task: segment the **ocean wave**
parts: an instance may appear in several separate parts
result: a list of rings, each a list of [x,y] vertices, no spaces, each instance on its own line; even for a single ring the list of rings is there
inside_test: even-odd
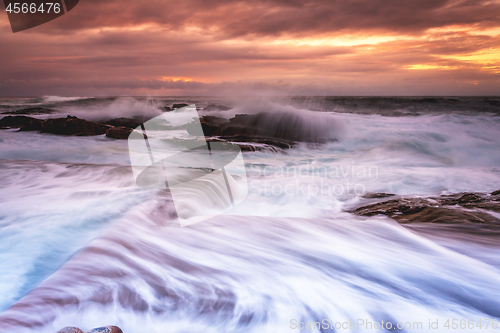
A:
[[[54,96],[43,96],[42,99],[43,103],[52,103],[75,101],[79,100],[88,99],[92,97],[72,97]]]

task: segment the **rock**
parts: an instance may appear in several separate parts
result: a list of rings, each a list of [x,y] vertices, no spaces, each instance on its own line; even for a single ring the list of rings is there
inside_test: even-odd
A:
[[[33,107],[35,108],[30,108],[22,109],[14,111],[8,112],[4,112],[4,114],[9,114],[28,115],[35,115],[46,114],[50,114],[54,112],[54,110],[43,108],[37,107]]]
[[[43,120],[35,119],[31,119],[29,123],[26,125],[22,127],[21,127],[19,131],[40,131]]]
[[[167,112],[172,111],[172,108],[171,108],[167,106],[164,106],[160,108],[162,111]]]
[[[128,138],[130,134],[133,130],[130,128],[116,126],[118,127],[113,127],[109,128],[106,132],[106,137],[117,139],[128,139]]]
[[[254,125],[254,115],[238,115],[230,120],[213,116],[204,116],[199,120],[206,137],[212,137],[216,136],[225,141],[234,142],[248,142],[259,143],[284,149],[291,148],[295,143],[295,142],[282,138],[274,136],[273,134],[265,131]],[[195,135],[197,130],[196,123],[191,123],[187,128],[187,130],[190,134]],[[253,146],[251,149],[249,145],[243,146],[251,151],[255,150]]]
[[[145,120],[143,119],[139,119],[139,117],[129,118],[128,118],[123,117],[114,119],[104,122],[103,124],[114,126],[118,126],[130,128],[134,129],[141,125]]]
[[[136,119],[130,118],[120,118],[109,121],[105,124],[96,123],[70,116],[66,118],[59,118],[43,120],[25,116],[6,116],[0,120],[0,128],[15,128],[19,127],[21,131],[39,131],[42,133],[49,133],[59,135],[82,136],[89,136],[106,134],[106,137],[118,139],[127,139],[133,128],[139,127],[142,122]]]
[[[212,116],[202,116],[204,117],[200,118],[200,123],[209,125],[221,127],[222,128],[228,125],[230,121],[224,118],[223,118]]]
[[[273,117],[272,114],[263,112],[250,115],[244,114],[240,114],[228,120],[212,116],[203,116],[200,121],[206,137],[213,137],[238,144],[244,142],[258,143],[285,149],[291,148],[299,142],[303,142],[313,146],[323,144],[332,141],[336,141],[336,139],[328,137],[329,133],[323,134],[324,126],[320,126],[318,132],[305,125],[301,125],[301,118],[294,115],[286,115],[280,114],[279,117]],[[196,125],[194,122],[188,126],[188,130],[192,135],[196,135]]]
[[[500,219],[482,210],[487,210],[500,212],[500,198],[496,197],[490,198],[487,194],[481,193],[459,193],[457,194],[437,197],[423,198],[403,198],[372,204],[348,211],[354,214],[364,216],[385,215],[403,223],[421,222],[434,223],[459,224],[467,223],[495,225],[500,225]]]
[[[189,104],[181,103],[177,103],[179,104],[173,104],[172,109],[176,109],[184,107],[189,106]]]
[[[107,327],[102,327],[96,328],[86,332],[84,333],[123,333],[123,332],[119,327],[115,326],[105,326]]]
[[[243,151],[253,152],[256,151],[264,151],[279,152],[283,152],[283,149],[271,145],[261,144],[257,145],[253,144],[249,144],[238,142],[229,142],[221,139],[215,138],[214,138],[207,139],[207,142],[224,142],[239,146],[242,152]]]
[[[390,197],[395,196],[395,194],[389,193],[368,193],[364,195],[363,194],[362,198],[369,199],[374,199]]]
[[[229,120],[229,124],[223,128],[220,137],[232,141],[251,142],[262,143],[276,146],[285,149],[293,147],[296,143],[297,138],[293,139],[293,136],[290,136],[291,132],[282,130],[277,126],[263,126],[266,122],[266,114],[262,113],[260,113],[253,115],[237,115]],[[313,142],[306,139],[303,142]]]
[[[204,133],[206,137],[218,136],[222,134],[222,130],[229,122],[227,119],[210,116],[203,116],[200,120],[201,125]],[[197,135],[198,131],[197,123],[193,122],[193,123],[189,124],[186,129],[190,135]]]
[[[227,111],[231,109],[230,107],[220,105],[210,104],[203,109],[205,111]]]
[[[35,121],[40,122],[42,121],[31,117],[23,116],[7,116],[0,119],[0,128],[19,128],[28,125],[31,121]]]
[[[492,191],[491,195],[496,196],[496,195],[500,195],[500,190],[498,190],[493,192]]]
[[[66,327],[56,332],[57,333],[84,333],[83,331],[78,328],[74,327]]]
[[[351,211],[353,213],[357,215],[367,216],[382,215],[393,217],[397,215],[418,213],[426,207],[427,203],[423,199],[417,198],[410,198],[412,199],[407,199],[391,200],[365,206],[356,209]]]
[[[294,143],[289,141],[277,139],[278,138],[272,138],[262,137],[250,135],[235,135],[231,136],[221,136],[221,138],[231,142],[239,143],[240,142],[248,142],[259,143],[263,144],[277,147],[283,149],[288,149],[294,146]]]
[[[500,212],[500,206],[499,202],[500,198],[495,198],[495,194],[493,197],[483,193],[459,193],[457,194],[442,196],[439,198],[435,198],[440,204],[449,206],[458,205],[468,209],[484,209],[493,211]]]
[[[87,136],[100,135],[105,134],[110,126],[96,123],[70,116],[66,118],[47,119],[43,123],[42,121],[40,133],[48,133],[61,135],[80,136]]]

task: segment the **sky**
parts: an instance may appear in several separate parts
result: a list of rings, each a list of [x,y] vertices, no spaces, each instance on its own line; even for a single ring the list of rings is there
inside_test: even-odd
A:
[[[42,95],[83,96],[135,95],[150,96],[223,95],[361,95],[500,95],[500,1],[470,0],[261,0],[244,1],[210,0],[80,0],[79,4],[64,16],[40,26],[13,34],[2,2],[0,10],[0,96],[38,96]]]

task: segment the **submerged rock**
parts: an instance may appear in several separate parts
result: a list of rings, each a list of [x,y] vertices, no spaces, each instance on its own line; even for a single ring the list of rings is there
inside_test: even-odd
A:
[[[499,219],[486,211],[500,212],[500,191],[496,191],[491,194],[479,193],[460,193],[452,195],[444,195],[439,197],[419,198],[401,198],[368,205],[348,211],[354,214],[364,216],[385,215],[394,219],[402,223],[425,222],[430,223],[443,223],[447,224],[468,223],[481,224],[500,225],[500,219]]]

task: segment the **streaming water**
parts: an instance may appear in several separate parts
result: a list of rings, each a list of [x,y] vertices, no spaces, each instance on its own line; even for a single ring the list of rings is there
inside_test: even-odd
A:
[[[390,192],[403,195],[429,195],[467,191],[487,192],[500,189],[500,118],[489,114],[429,114],[407,117],[389,117],[378,114],[321,113],[268,103],[269,119],[279,120],[284,133],[315,133],[338,140],[319,145],[304,143],[284,153],[258,152],[244,153],[250,194],[230,215],[223,215],[186,227],[180,228],[169,191],[137,188],[129,166],[127,143],[99,137],[65,137],[10,130],[0,132],[0,332],[54,332],[67,325],[88,329],[113,323],[127,332],[295,332],[300,323],[330,321],[341,323],[360,320],[358,328],[321,328],[321,332],[368,332],[370,323],[412,324],[400,332],[442,332],[447,319],[482,320],[500,318],[500,262],[497,258],[500,251],[493,236],[470,236],[451,233],[443,227],[419,225],[408,229],[385,217],[359,218],[342,211],[344,207],[364,202],[360,195],[367,192]],[[49,104],[63,114],[96,112],[100,102],[51,98],[16,103]],[[153,102],[118,100],[120,107],[158,112]],[[117,100],[104,100],[100,110],[114,118],[119,112],[113,108]],[[265,109],[242,106],[228,113],[255,113]],[[429,328],[429,320],[439,322],[440,330]],[[481,332],[499,331],[491,326]],[[456,332],[472,332],[459,327]]]

